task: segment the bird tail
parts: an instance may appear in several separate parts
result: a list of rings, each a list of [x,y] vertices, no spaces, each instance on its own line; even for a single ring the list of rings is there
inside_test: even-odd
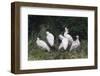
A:
[[[62,44],[61,43],[58,49],[60,50],[62,48]]]
[[[48,46],[47,48],[48,52],[50,52],[50,48]]]

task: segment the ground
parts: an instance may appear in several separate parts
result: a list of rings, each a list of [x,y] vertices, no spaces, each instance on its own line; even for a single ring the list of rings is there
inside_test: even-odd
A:
[[[51,52],[47,52],[47,51],[37,47],[34,47],[34,45],[32,45],[32,41],[30,41],[28,45],[29,47],[30,48],[28,54],[29,52],[28,56],[28,60],[49,60],[62,59],[73,59],[86,58],[88,57],[87,44],[87,40],[82,40],[81,42],[81,46],[80,50],[72,50],[71,52],[68,50],[63,51],[65,50],[51,50]]]

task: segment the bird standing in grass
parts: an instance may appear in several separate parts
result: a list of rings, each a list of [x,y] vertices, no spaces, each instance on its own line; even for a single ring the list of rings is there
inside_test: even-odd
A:
[[[51,47],[54,45],[54,35],[51,33],[47,31],[46,34],[47,34],[46,38]]]
[[[65,27],[64,38],[65,36],[68,40],[70,45],[72,44],[73,40],[72,36],[69,34],[68,35],[69,31],[68,33],[68,29],[69,28]]]
[[[68,39],[61,35],[59,35],[59,37],[61,41],[61,43],[58,49],[60,50],[62,47],[65,51],[67,49],[68,45]]]
[[[80,46],[79,36],[77,34],[76,39],[76,40],[72,42],[72,44],[70,50],[70,51],[78,49]]]
[[[42,48],[43,49],[47,50],[49,53],[50,49],[48,45],[47,45],[45,41],[41,40],[39,39],[41,38],[37,38],[36,42],[37,46]]]

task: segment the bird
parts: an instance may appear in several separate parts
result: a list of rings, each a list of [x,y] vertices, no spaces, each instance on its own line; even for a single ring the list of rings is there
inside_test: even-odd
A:
[[[64,37],[68,38],[69,42],[69,45],[71,45],[73,41],[73,39],[71,35],[70,35],[67,27],[65,27]]]
[[[68,33],[69,33],[68,29],[69,28],[65,27],[65,32]]]
[[[70,50],[70,51],[78,49],[80,46],[79,36],[77,34],[76,39],[76,40],[72,42],[72,44]]]
[[[46,38],[48,42],[50,45],[50,46],[54,46],[54,35],[48,31],[46,31],[46,36],[47,34]]]
[[[64,36],[60,34],[59,37],[61,41],[61,42],[58,49],[60,50],[62,47],[65,51],[67,49],[68,45],[68,39],[64,37]]]
[[[37,37],[36,43],[38,47],[42,47],[40,48],[47,50],[49,52],[50,52],[50,48],[49,47],[46,43],[45,41],[39,39],[41,38]]]

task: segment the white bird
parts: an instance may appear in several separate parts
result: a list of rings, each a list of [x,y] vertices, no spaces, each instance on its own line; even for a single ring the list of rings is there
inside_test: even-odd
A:
[[[54,45],[54,38],[53,34],[47,31],[46,34],[47,34],[46,38],[47,40],[51,47],[52,46]]]
[[[37,38],[36,43],[38,46],[38,47],[42,47],[40,48],[47,50],[49,53],[50,49],[48,45],[47,45],[45,41],[41,40],[39,39],[41,38]]]
[[[68,29],[69,28],[65,27],[64,37],[68,38],[69,42],[69,44],[72,44],[73,40],[72,36],[69,34],[68,35],[69,31],[68,33]]]
[[[68,29],[69,28],[65,27],[65,32],[68,33],[69,33]]]
[[[80,46],[79,36],[77,34],[76,39],[76,40],[72,42],[72,44],[70,50],[70,51],[78,49]]]
[[[58,49],[60,50],[62,47],[65,51],[67,49],[68,45],[68,39],[61,35],[59,35],[60,40],[62,40],[62,41]]]

